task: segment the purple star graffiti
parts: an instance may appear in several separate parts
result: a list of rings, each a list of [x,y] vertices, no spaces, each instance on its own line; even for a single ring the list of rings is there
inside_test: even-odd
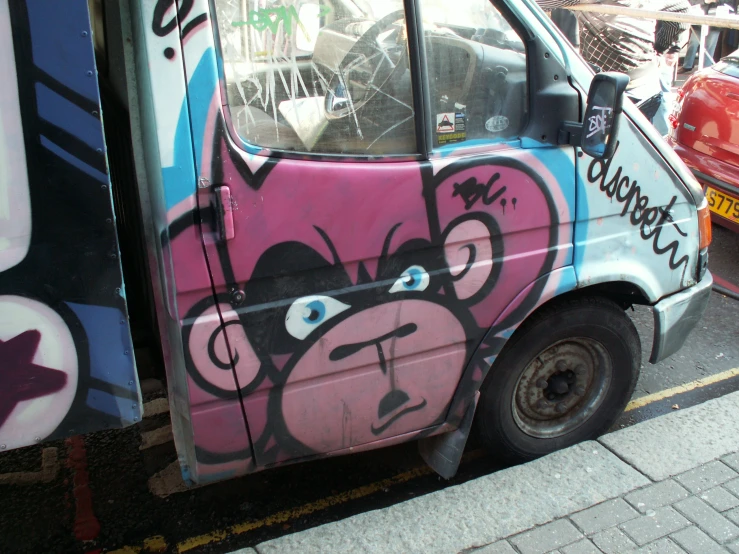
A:
[[[0,428],[4,424],[18,403],[48,395],[61,390],[67,384],[67,374],[61,371],[34,364],[33,359],[37,351],[41,338],[41,333],[37,330],[28,330],[7,341],[0,340],[0,407]]]

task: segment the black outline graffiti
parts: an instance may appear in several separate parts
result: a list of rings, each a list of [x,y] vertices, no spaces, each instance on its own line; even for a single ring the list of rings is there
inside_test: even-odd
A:
[[[659,239],[666,222],[670,223],[681,237],[689,236],[674,222],[671,212],[677,200],[677,195],[673,196],[666,206],[649,206],[649,198],[646,194],[642,194],[641,187],[623,171],[623,166],[620,166],[609,180],[609,173],[612,162],[621,143],[617,142],[613,156],[607,160],[593,159],[588,168],[587,176],[589,183],[593,184],[599,181],[599,187],[610,199],[614,199],[624,206],[619,216],[626,217],[628,213],[628,219],[632,226],[639,227],[641,238],[646,241],[651,240],[654,253],[660,255],[670,252],[668,263],[671,270],[675,270],[684,264],[686,269],[690,257],[686,254],[676,261],[675,260],[680,244],[678,240],[674,240],[664,247],[659,246]],[[621,194],[623,189],[628,189],[627,193]]]
[[[475,178],[469,178],[461,183],[454,183],[452,197],[460,196],[464,201],[466,210],[470,210],[478,200],[482,200],[483,204],[487,206],[492,204],[507,191],[507,187],[503,185],[491,194],[492,186],[501,178],[500,173],[495,172],[491,177],[486,184],[478,183]]]
[[[158,0],[152,13],[151,29],[154,34],[159,37],[165,37],[177,29],[179,21],[180,25],[189,14],[194,5],[194,0]],[[203,13],[194,17],[182,27],[182,29],[179,39],[183,40],[200,25],[208,20],[208,13]],[[172,47],[166,47],[163,52],[164,56],[168,59],[173,59],[176,53]],[[165,23],[164,19],[168,11],[175,6],[175,12],[171,19]]]
[[[502,267],[501,263],[494,264],[493,274],[472,297],[462,300],[457,298],[453,283],[469,272],[469,265],[457,277],[441,270],[445,263],[442,248],[450,231],[465,220],[472,219],[483,222],[491,232],[495,261],[503,259],[503,239],[492,215],[474,211],[472,206],[482,198],[484,206],[494,203],[500,196],[490,192],[498,178],[491,179],[490,186],[474,183],[461,190],[458,183],[455,190],[470,211],[441,228],[438,218],[437,188],[448,179],[468,169],[483,166],[509,167],[523,172],[532,179],[546,200],[551,219],[548,243],[556,244],[558,237],[558,217],[553,198],[541,177],[516,160],[495,156],[484,158],[459,160],[443,168],[435,176],[430,162],[419,162],[431,240],[414,239],[399,248],[394,256],[388,254],[391,238],[402,222],[389,229],[378,264],[378,282],[398,277],[401,271],[410,265],[410,261],[394,262],[393,257],[424,251],[424,266],[433,277],[426,291],[416,294],[446,306],[462,325],[468,338],[464,372],[452,400],[440,410],[432,427],[446,421],[455,425],[456,414],[470,403],[490,365],[484,360],[500,352],[505,340],[494,336],[501,331],[516,326],[537,304],[546,283],[539,277],[551,271],[557,253],[552,248],[547,253],[528,296],[499,324],[489,329],[480,329],[469,309],[493,292]],[[257,321],[252,306],[266,305],[270,300],[254,296],[254,288],[261,281],[256,268],[248,283],[237,282],[231,263],[231,256],[225,243],[220,243],[217,249],[219,263],[229,290],[244,290],[246,298],[242,305],[233,305],[228,294],[219,295],[217,301],[235,311],[239,319],[227,321],[225,327],[240,324],[261,364],[256,376],[250,383],[238,383],[239,391],[225,391],[213,386],[201,375],[186,351],[187,370],[192,379],[204,390],[219,397],[243,400],[266,380],[272,383],[268,393],[266,429],[252,440],[252,449],[259,466],[321,457],[323,453],[314,452],[291,435],[282,416],[282,396],[285,384],[299,360],[325,334],[353,315],[367,308],[387,301],[364,267],[359,268],[359,283],[353,286],[346,276],[341,260],[326,233],[316,226],[316,231],[327,244],[333,260],[317,260],[316,270],[322,274],[318,281],[328,283],[325,291],[352,306],[312,332],[305,340],[299,341],[280,332],[266,341],[254,335],[269,327],[267,320],[284,322],[284,313]],[[213,148],[216,155],[212,170],[213,183],[224,181],[224,161],[235,168],[250,188],[258,191],[280,159],[270,158],[253,174],[238,149],[232,144],[221,115],[217,120]],[[230,462],[247,457],[247,452],[211,452],[197,446],[197,459],[202,463],[214,464]],[[210,218],[201,210],[202,220],[187,213],[170,227],[170,240],[193,223],[208,226]],[[184,321],[192,322],[215,302],[212,298],[207,298],[191,308]],[[272,246],[261,258],[270,258],[269,250],[280,247],[293,253],[295,248],[305,247],[301,242]],[[279,370],[272,359],[273,354],[290,356]],[[188,346],[191,328],[183,327],[183,342]],[[283,298],[303,296],[298,292],[282,291]],[[224,370],[226,360],[211,360]],[[419,438],[430,433],[428,428],[415,434]],[[284,253],[276,252],[275,259],[285,259]],[[223,326],[210,338],[214,343]],[[312,289],[310,294],[322,294],[321,290]],[[285,311],[287,305],[275,309]]]

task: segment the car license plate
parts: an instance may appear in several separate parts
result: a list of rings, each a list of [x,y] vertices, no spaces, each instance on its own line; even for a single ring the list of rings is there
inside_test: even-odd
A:
[[[739,199],[738,199],[723,192],[720,192],[710,187],[706,187],[706,197],[708,201],[710,211],[720,216],[730,220],[736,223],[739,223]]]

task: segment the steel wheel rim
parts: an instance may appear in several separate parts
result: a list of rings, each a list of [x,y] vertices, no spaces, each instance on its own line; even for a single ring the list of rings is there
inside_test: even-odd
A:
[[[588,420],[603,402],[613,377],[613,367],[611,358],[606,349],[601,343],[591,338],[577,337],[560,341],[538,353],[525,367],[514,388],[512,407],[514,421],[521,431],[534,438],[557,438],[572,432]]]

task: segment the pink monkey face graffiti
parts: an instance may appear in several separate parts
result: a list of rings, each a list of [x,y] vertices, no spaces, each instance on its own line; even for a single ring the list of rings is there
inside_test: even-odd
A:
[[[390,253],[393,236],[402,225],[391,226],[377,261],[376,276],[371,276],[363,263],[358,266],[356,282],[352,282],[328,233],[313,230],[336,256],[329,261],[305,243],[279,244],[267,250],[261,257],[245,290],[247,305],[268,306],[289,298],[278,307],[257,310],[245,331],[258,351],[291,356],[273,380],[281,385],[273,390],[268,410],[273,433],[286,448],[296,454],[327,452],[430,427],[443,421],[470,354],[468,334],[479,336],[480,330],[453,289],[463,291],[462,297],[469,298],[495,279],[494,251],[501,255],[494,222],[464,216],[450,226],[441,245],[433,245],[426,237],[408,240]],[[313,266],[313,278],[284,280],[268,278],[284,268],[287,248],[292,259],[302,259],[301,267]]]
[[[191,357],[188,368],[193,381],[211,395],[232,398],[242,396],[258,465],[337,450],[427,429],[445,421],[454,400],[471,397],[483,374],[470,370],[472,356],[496,317],[524,287],[552,267],[551,245],[556,239],[555,213],[544,182],[513,160],[465,160],[447,164],[434,174],[431,164],[380,164],[368,171],[366,165],[279,160],[256,176],[234,160],[234,152],[220,151],[226,167],[212,180],[229,183],[235,207],[235,239],[213,246],[217,286],[243,291],[243,298],[232,304],[233,295],[220,294],[217,299],[226,325],[218,326],[211,299],[193,307],[186,318],[201,330],[186,331]],[[528,299],[518,299],[522,313],[532,304]],[[233,364],[237,381],[227,377]],[[258,185],[237,184],[241,178]]]

